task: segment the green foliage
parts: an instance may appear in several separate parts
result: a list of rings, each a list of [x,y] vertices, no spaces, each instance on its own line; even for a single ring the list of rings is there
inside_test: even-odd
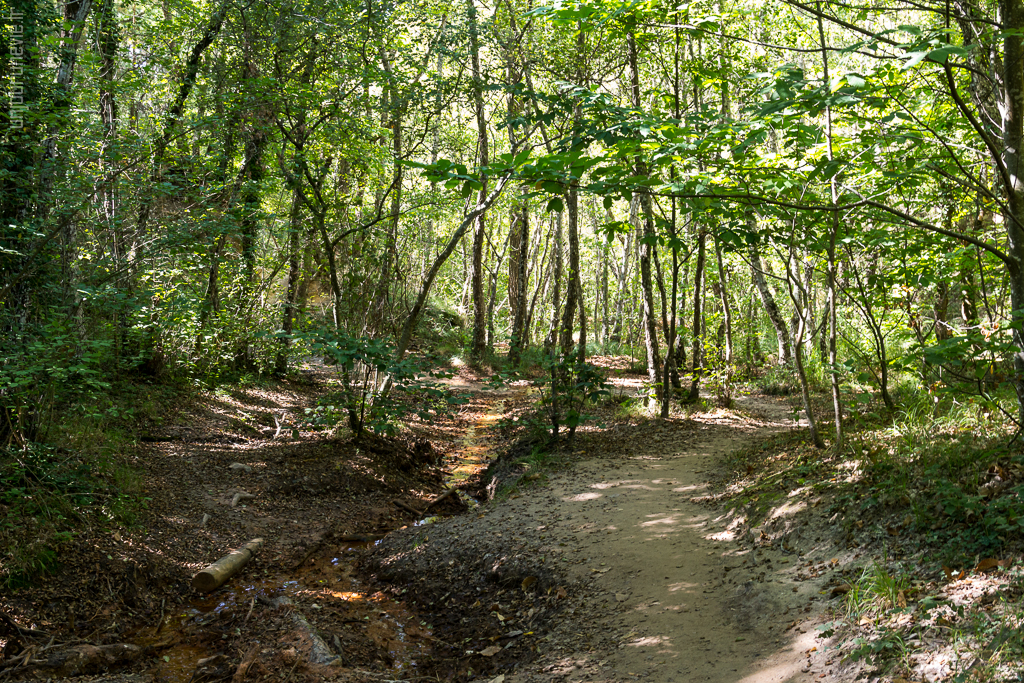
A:
[[[36,575],[50,571],[56,566],[59,548],[84,526],[133,523],[146,500],[138,496],[141,492],[138,476],[132,469],[110,458],[84,457],[77,452],[33,442],[17,447],[9,447],[0,451],[0,544],[4,549],[0,562],[0,584],[14,587],[30,580]]]
[[[845,608],[847,616],[852,619],[856,619],[866,613],[886,612],[906,605],[906,598],[903,594],[910,586],[909,578],[905,576],[894,576],[883,566],[876,562],[862,571],[861,577],[851,584],[851,588],[845,598]]]
[[[798,393],[799,389],[792,369],[788,367],[783,367],[776,365],[772,365],[756,379],[756,383],[764,394],[771,396],[786,396]]]
[[[591,417],[583,412],[587,404],[595,401],[603,396],[610,396],[610,386],[601,370],[592,364],[579,361],[579,352],[575,349],[567,355],[551,351],[541,362],[545,373],[533,383],[540,389],[540,404],[542,412],[546,414],[551,430],[552,439],[559,438],[559,429],[563,424],[568,430],[570,439],[574,436],[576,427]]]
[[[330,363],[338,366],[340,375],[340,390],[321,398],[316,407],[306,409],[307,421],[317,426],[335,426],[344,415],[350,428],[358,439],[367,428],[375,433],[393,435],[398,432],[399,421],[415,414],[419,419],[429,421],[446,412],[454,405],[465,403],[465,399],[433,380],[452,376],[438,369],[432,358],[408,356],[400,361],[394,362],[394,345],[387,341],[368,337],[358,337],[342,332],[322,328],[305,333],[302,337],[314,352],[321,355]],[[391,391],[385,394],[379,391],[387,378],[391,383]]]

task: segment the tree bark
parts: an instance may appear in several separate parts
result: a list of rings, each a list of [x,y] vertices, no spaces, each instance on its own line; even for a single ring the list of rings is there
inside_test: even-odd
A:
[[[661,364],[658,340],[651,266],[651,261],[656,237],[650,196],[644,192],[640,197],[642,213],[643,237],[640,241],[639,262],[640,260],[644,337],[647,362],[648,380],[655,389],[656,400],[660,403],[665,389],[661,381]],[[641,111],[641,100],[636,39],[633,30],[627,33],[627,44],[631,86],[631,105],[637,112]],[[645,177],[649,174],[646,164],[639,155],[635,160],[636,176]]]
[[[765,277],[765,271],[761,261],[760,253],[755,243],[750,243],[748,250],[748,254],[751,270],[751,276],[770,321],[776,333],[778,342],[778,363],[787,365],[791,363],[791,340],[787,326]],[[753,232],[756,219],[749,212],[747,217],[749,229]]]
[[[473,98],[477,127],[479,179],[481,185],[477,197],[478,206],[483,204],[487,196],[488,180],[484,169],[489,162],[488,147],[488,134],[483,99],[483,79],[480,65],[479,44],[479,30],[475,0],[467,0],[467,16],[469,27],[469,36],[473,83]],[[471,354],[473,360],[478,363],[486,353],[486,303],[484,299],[483,274],[483,247],[485,239],[486,221],[486,212],[482,211],[477,214],[474,227],[472,253],[472,282],[473,328]]]
[[[827,312],[829,324],[828,358],[835,427],[835,449],[840,452],[844,446],[843,412],[842,407],[839,375],[837,369],[837,338],[838,332],[836,282],[836,245],[839,228],[839,212],[833,209],[830,213],[827,249],[827,295],[828,299]],[[824,34],[823,22],[819,14],[817,23],[821,48],[824,83],[830,82],[828,52]],[[829,161],[834,161],[834,153],[831,106],[826,106],[825,110],[827,157]],[[830,179],[830,197],[833,208],[838,204],[839,198],[836,173]],[[812,303],[808,300],[808,308],[812,308]],[[820,1],[818,7],[820,13]]]
[[[703,341],[704,333],[702,301],[706,255],[706,231],[698,226],[697,245],[697,261],[695,266],[693,283],[694,293],[692,355],[692,376],[690,389],[687,398],[687,402],[694,403],[699,399],[699,391],[703,362]]]
[[[714,238],[714,244],[719,281],[719,292],[723,314],[723,322],[725,330],[724,360],[727,367],[727,372],[733,361],[734,353],[732,321],[732,308],[729,300],[727,275],[724,265],[721,244],[716,234]]]

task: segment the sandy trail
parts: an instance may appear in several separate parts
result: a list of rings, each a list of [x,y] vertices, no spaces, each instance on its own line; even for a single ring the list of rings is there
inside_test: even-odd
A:
[[[540,534],[545,561],[558,563],[587,588],[576,606],[566,610],[538,660],[506,679],[506,683],[549,680],[626,681],[630,680],[762,683],[829,678],[827,668],[810,670],[806,652],[815,646],[814,621],[822,608],[821,581],[798,580],[795,568],[808,560],[799,551],[813,552],[808,546],[786,550],[781,543],[758,543],[759,530],[746,528],[741,517],[727,514],[717,505],[699,501],[707,492],[707,472],[719,467],[724,457],[738,448],[797,425],[785,403],[764,397],[739,399],[737,411],[721,411],[686,421],[678,420],[636,427],[620,426],[613,438],[590,440],[584,458],[570,471],[552,478],[549,487],[532,489],[493,513],[499,517],[514,516]]]

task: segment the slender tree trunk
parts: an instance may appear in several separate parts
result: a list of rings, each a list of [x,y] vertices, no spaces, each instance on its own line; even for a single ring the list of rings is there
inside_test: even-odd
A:
[[[481,212],[477,215],[474,229],[472,255],[472,299],[474,312],[471,356],[476,363],[482,359],[487,349],[486,342],[486,305],[484,299],[483,276],[483,247],[485,239],[486,221],[486,212]],[[483,100],[483,82],[479,51],[479,38],[475,0],[467,0],[467,10],[473,83],[473,96],[477,127],[479,168],[484,169],[489,162],[487,125]],[[477,201],[481,205],[488,195],[488,185],[486,173],[481,170],[480,177],[481,186],[478,192]]]
[[[394,357],[395,362],[402,360],[406,354],[425,302],[438,272],[451,255],[470,227],[474,225],[478,214],[488,210],[500,196],[509,178],[507,174],[499,178],[495,186],[485,200],[472,208],[453,234],[445,247],[434,260],[429,270],[415,302],[400,331]],[[387,395],[393,383],[392,376],[387,376],[381,384],[377,394]]]
[[[727,368],[732,365],[734,353],[732,321],[732,308],[729,300],[727,275],[724,266],[721,244],[716,234],[714,242],[719,281],[719,291],[723,314],[723,322],[725,330],[725,337],[724,360]]]
[[[557,212],[554,217],[555,226],[553,251],[552,294],[552,318],[545,346],[550,349],[557,345],[559,325],[561,310],[561,286],[563,266],[563,236],[562,232],[563,218],[563,212]]]
[[[692,356],[692,379],[687,401],[694,404],[699,398],[699,391],[703,362],[702,342],[704,335],[702,300],[706,254],[706,231],[698,226],[697,245],[697,261],[695,266],[693,283],[694,293]]]
[[[599,341],[604,348],[608,344],[609,332],[609,275],[610,243],[605,241],[602,247],[601,256],[600,268],[598,276],[598,289],[600,293],[601,305],[601,324],[599,336]],[[595,318],[597,314],[595,310]]]
[[[821,449],[826,446],[818,430],[809,392],[809,385],[805,369],[803,356],[804,350],[804,336],[806,332],[806,322],[807,318],[803,315],[797,315],[797,326],[792,339],[793,353],[793,359],[800,384],[803,404],[808,423],[811,440],[815,447]],[[786,263],[787,275],[787,290],[795,309],[799,309],[800,292],[794,290],[801,287],[799,271],[794,272],[793,264],[792,247],[789,251],[790,256]]]
[[[511,231],[505,240],[502,252],[495,261],[489,277],[489,293],[487,301],[486,322],[486,347],[493,350],[495,332],[494,325],[494,320],[496,308],[500,311],[501,307],[497,302],[497,284],[498,276],[509,250],[511,238]],[[492,243],[492,255],[494,251]]]
[[[791,340],[788,328],[765,277],[765,271],[761,261],[760,253],[756,245],[751,243],[748,249],[748,254],[751,270],[751,276],[760,297],[765,310],[776,333],[778,341],[778,363],[787,365],[791,363]],[[749,227],[753,232],[755,219],[752,213],[748,213],[747,218]]]
[[[617,343],[621,343],[623,335],[623,322],[625,318],[625,299],[628,294],[631,262],[633,252],[632,231],[626,235],[623,245],[623,256],[621,264],[616,271],[617,286],[614,319],[612,331],[612,339]]]
[[[163,175],[163,165],[165,152],[172,139],[184,110],[185,103],[196,83],[202,55],[213,42],[219,33],[231,3],[226,1],[219,5],[206,26],[203,35],[193,48],[185,64],[182,79],[175,99],[164,118],[163,131],[155,143],[152,156],[152,181],[159,182]],[[155,191],[151,189],[144,192],[140,201],[137,222],[137,233],[142,236],[146,231],[155,199]]]
[[[844,446],[843,414],[840,387],[840,379],[837,369],[837,337],[838,333],[836,283],[836,246],[839,228],[839,212],[833,209],[830,213],[830,224],[827,251],[827,289],[829,332],[829,371],[833,402],[835,429],[835,449],[840,452]],[[822,51],[823,79],[825,83],[829,83],[829,61],[822,20],[819,14],[818,21],[818,31]],[[825,112],[826,126],[827,154],[829,161],[834,160],[834,153],[831,106],[826,106]],[[839,198],[836,173],[830,179],[831,202],[833,207],[838,206]],[[820,1],[818,7],[820,13]]]
[[[293,193],[292,204],[289,217],[288,250],[288,263],[289,267],[286,284],[285,300],[283,308],[282,335],[278,342],[279,346],[275,362],[275,373],[282,375],[287,372],[288,362],[288,352],[291,341],[290,337],[294,331],[297,314],[297,303],[298,287],[300,276],[299,263],[300,237],[302,232],[301,217],[302,198],[300,188],[294,188]]]
[[[542,301],[546,298],[547,290],[551,277],[551,264],[547,261],[551,239],[544,239],[544,248],[538,260],[537,252],[541,235],[543,231],[543,225],[541,221],[537,221],[538,225],[537,235],[533,249],[534,255],[534,267],[532,271],[538,274],[537,281],[533,294],[531,298],[524,328],[526,336],[525,344],[529,346],[533,328],[534,315],[538,301]]]
[[[655,387],[656,400],[660,402],[666,388],[661,384],[661,365],[657,332],[651,265],[655,235],[652,206],[650,196],[644,193],[639,196],[642,210],[643,238],[640,243],[639,259],[640,263],[645,348],[647,356],[648,381]],[[634,31],[627,33],[627,43],[631,85],[631,105],[637,112],[641,111],[641,97],[639,77],[637,48]],[[645,162],[638,156],[635,163],[637,177],[647,177],[648,171]]]
[[[562,356],[568,358],[573,348],[574,321],[578,312],[579,301],[581,296],[578,226],[578,191],[574,185],[566,194],[565,210],[569,252],[566,294],[561,320],[559,335],[559,345]]]

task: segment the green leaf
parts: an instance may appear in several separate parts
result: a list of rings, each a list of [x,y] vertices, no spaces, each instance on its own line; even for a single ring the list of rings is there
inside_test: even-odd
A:
[[[966,57],[971,50],[963,47],[951,45],[947,45],[940,48],[933,50],[927,54],[927,59],[944,65],[950,56]]]

